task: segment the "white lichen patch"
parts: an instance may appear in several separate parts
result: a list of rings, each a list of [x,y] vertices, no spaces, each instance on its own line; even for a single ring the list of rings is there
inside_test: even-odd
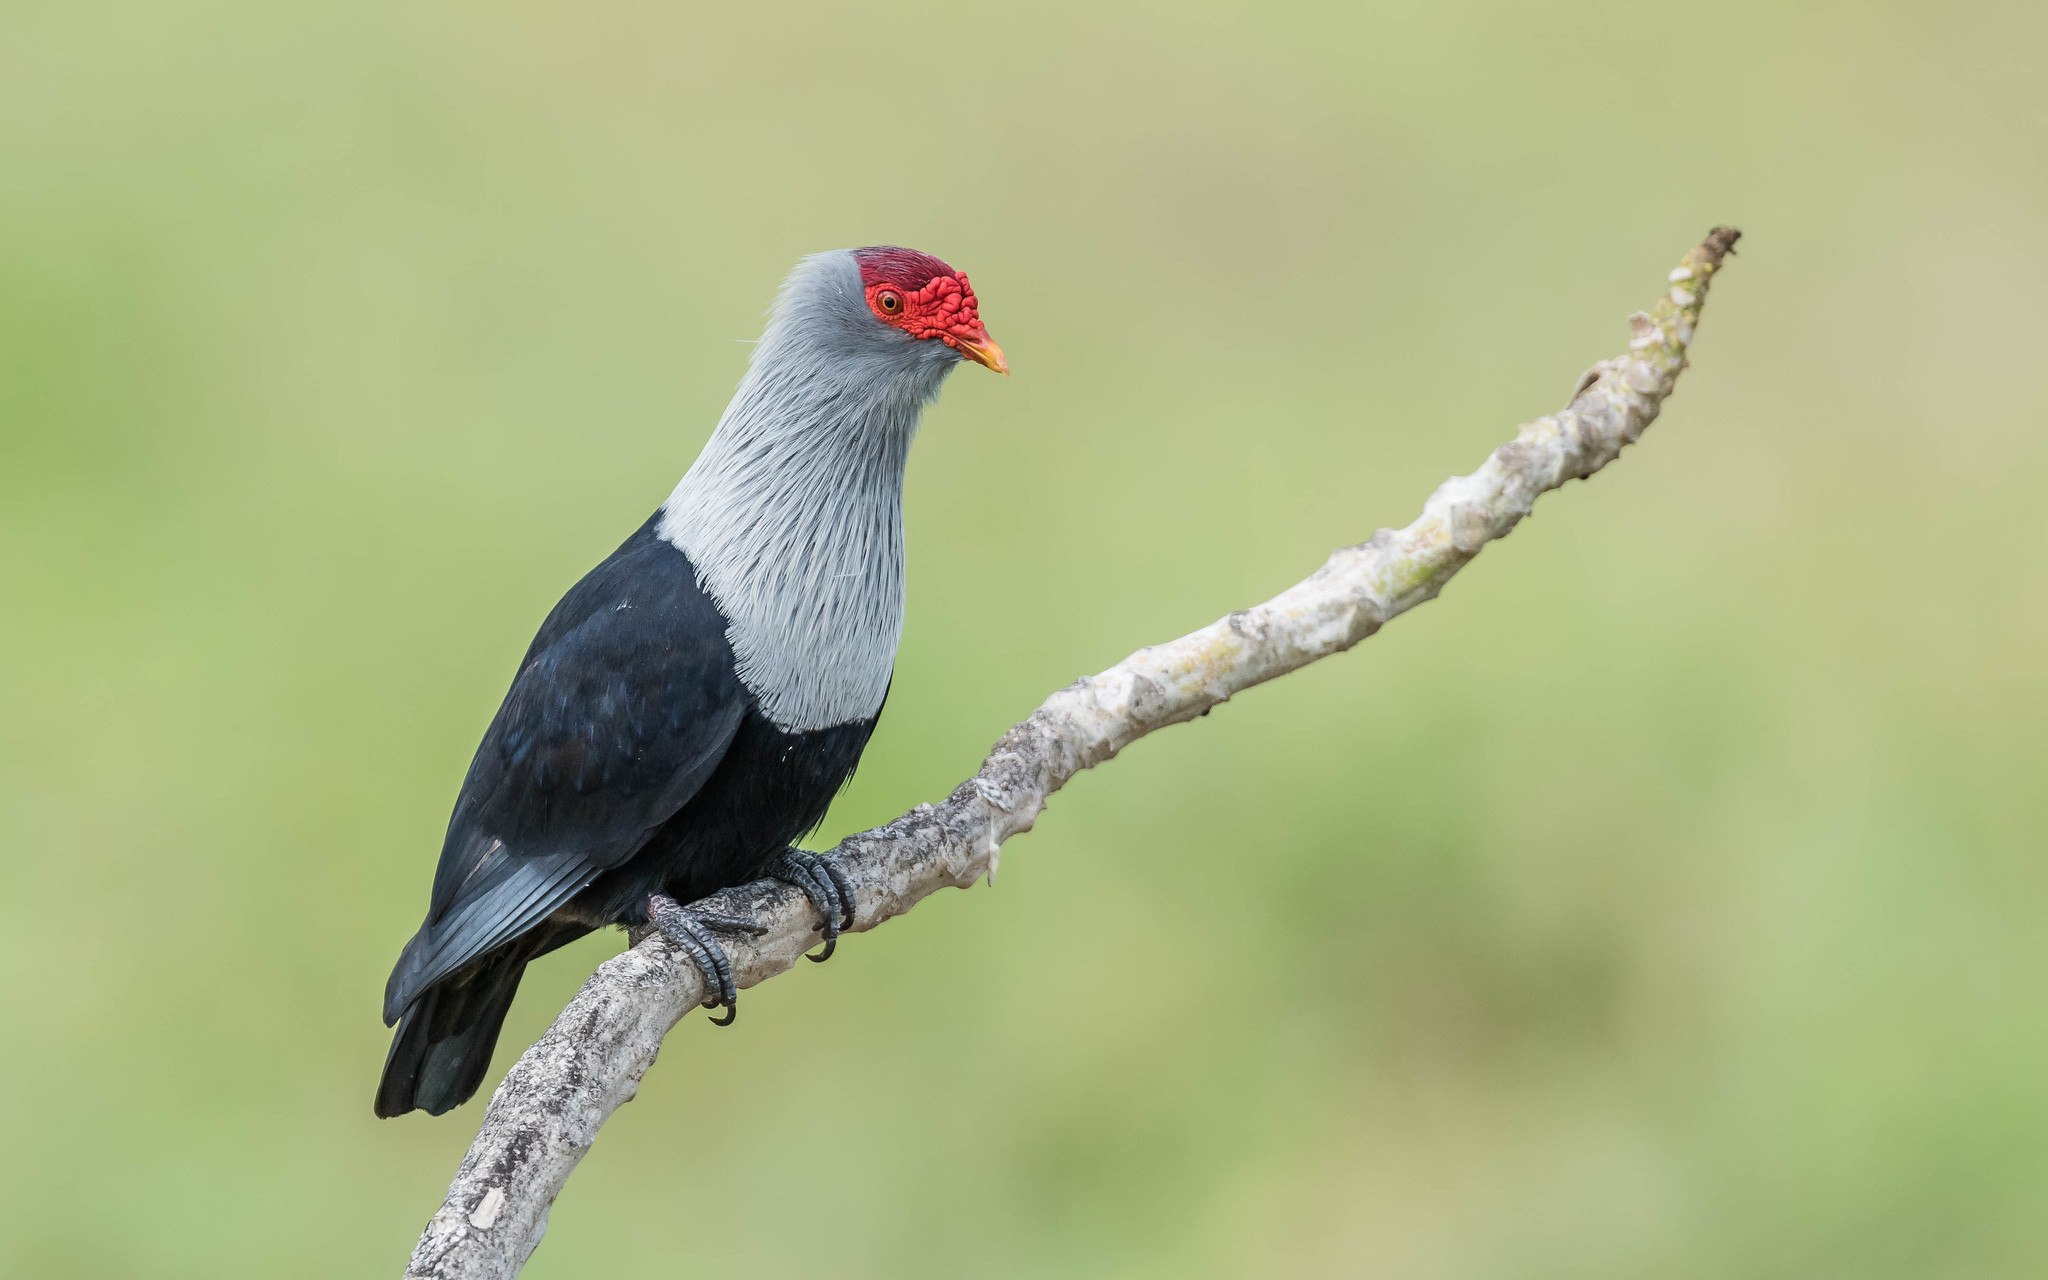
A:
[[[489,1230],[497,1222],[503,1211],[507,1201],[506,1193],[501,1186],[493,1185],[487,1191],[475,1210],[469,1216],[470,1225],[480,1230]]]

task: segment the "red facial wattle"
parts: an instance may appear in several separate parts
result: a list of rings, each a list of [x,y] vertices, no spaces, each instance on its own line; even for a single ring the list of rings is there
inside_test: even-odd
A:
[[[866,300],[875,318],[921,340],[937,340],[995,371],[1008,374],[1007,362],[1001,349],[992,339],[978,316],[978,302],[965,273],[954,272],[939,260],[905,250],[866,251],[861,261]],[[925,279],[921,286],[909,287],[907,279]]]

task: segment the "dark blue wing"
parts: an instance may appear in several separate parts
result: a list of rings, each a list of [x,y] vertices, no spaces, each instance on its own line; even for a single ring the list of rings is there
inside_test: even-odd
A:
[[[387,988],[385,1015],[392,1022],[428,985],[540,923],[604,871],[625,861],[695,794],[721,761],[748,705],[726,636],[726,621],[700,589],[687,557],[653,535],[652,521],[564,596],[543,626],[477,752],[451,818],[425,924],[403,954]]]

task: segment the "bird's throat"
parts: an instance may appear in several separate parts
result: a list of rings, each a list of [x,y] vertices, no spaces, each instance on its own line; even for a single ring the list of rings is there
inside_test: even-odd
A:
[[[759,358],[712,438],[664,506],[658,534],[688,555],[706,591],[726,618],[740,676],[772,723],[789,732],[822,729],[875,716],[886,694],[903,621],[905,564],[901,510],[905,463],[926,394],[861,394],[860,388],[757,380]]]

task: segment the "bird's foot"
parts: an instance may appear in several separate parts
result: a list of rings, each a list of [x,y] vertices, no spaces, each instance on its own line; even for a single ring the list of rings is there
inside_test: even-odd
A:
[[[853,888],[841,869],[827,857],[791,847],[766,869],[767,876],[791,885],[802,891],[822,921],[817,927],[824,940],[823,951],[806,957],[820,964],[830,958],[842,931],[855,923],[855,900]]]
[[[716,988],[715,992],[707,992],[706,1008],[723,1008],[726,1016],[710,1018],[713,1025],[730,1026],[736,1019],[736,986],[729,957],[713,934],[713,930],[753,937],[764,935],[766,929],[748,919],[686,908],[668,895],[656,893],[648,898],[648,922],[696,964],[707,986]]]

